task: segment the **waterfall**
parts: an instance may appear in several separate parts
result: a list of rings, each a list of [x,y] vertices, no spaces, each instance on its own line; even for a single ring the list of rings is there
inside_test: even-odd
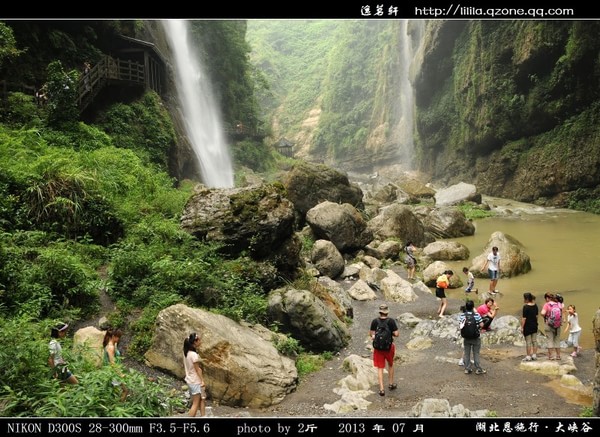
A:
[[[210,81],[203,69],[196,50],[192,50],[189,39],[188,24],[187,20],[179,20],[172,19],[161,21],[168,37],[175,62],[175,74],[178,99],[181,110],[187,136],[196,156],[198,163],[202,180],[205,185],[212,188],[230,188],[234,186],[233,169],[228,145],[226,143],[222,125],[220,111],[215,102]]]
[[[399,99],[400,109],[400,119],[397,125],[396,130],[399,146],[398,154],[401,161],[408,169],[412,169],[414,161],[414,90],[412,81],[420,65],[420,53],[424,24],[419,20],[400,20],[400,69],[399,73],[400,79],[400,95]]]

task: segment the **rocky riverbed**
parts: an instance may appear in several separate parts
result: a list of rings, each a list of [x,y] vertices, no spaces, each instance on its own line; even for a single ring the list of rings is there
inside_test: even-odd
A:
[[[264,409],[234,408],[218,404],[209,399],[211,414],[220,417],[402,417],[433,414],[442,414],[464,416],[533,417],[578,417],[585,407],[591,407],[595,357],[593,350],[584,350],[580,357],[572,358],[564,349],[561,362],[548,361],[546,351],[541,349],[537,363],[522,363],[525,348],[508,345],[495,345],[482,348],[482,365],[488,372],[484,375],[466,375],[458,363],[462,353],[461,341],[450,338],[438,338],[432,335],[430,346],[416,351],[409,344],[412,328],[399,322],[400,337],[396,339],[397,349],[395,364],[398,389],[386,392],[385,396],[378,396],[377,383],[373,384],[364,396],[360,407],[344,405],[340,381],[352,374],[345,362],[347,358],[365,362],[372,372],[370,344],[367,335],[371,320],[377,316],[377,310],[382,298],[370,301],[355,302],[350,343],[319,370],[300,380],[298,388],[280,403]],[[440,323],[435,317],[438,301],[429,292],[418,292],[419,298],[413,302],[404,304],[389,302],[391,318],[410,312],[414,317]],[[459,312],[461,300],[450,300],[447,313],[450,317]],[[180,382],[174,381],[174,386],[181,386]]]

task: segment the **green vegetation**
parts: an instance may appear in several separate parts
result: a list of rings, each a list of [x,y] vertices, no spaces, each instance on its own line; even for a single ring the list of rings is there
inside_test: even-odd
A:
[[[128,358],[142,360],[151,343],[157,313],[172,304],[184,303],[216,312],[236,320],[267,324],[267,291],[281,281],[274,267],[245,257],[224,260],[218,246],[199,241],[180,229],[179,219],[194,187],[192,182],[177,182],[168,173],[176,141],[174,125],[159,95],[150,91],[126,102],[116,102],[99,107],[91,121],[80,121],[74,92],[80,63],[102,52],[90,42],[100,40],[115,32],[135,32],[143,27],[94,23],[73,25],[21,22],[9,25],[0,24],[0,69],[26,84],[46,84],[52,97],[46,106],[37,105],[32,95],[18,91],[9,93],[0,106],[0,339],[19,345],[0,355],[0,363],[10,374],[0,388],[0,402],[3,414],[18,416],[166,416],[181,408],[181,401],[160,381],[150,383],[144,375],[124,368],[129,395],[125,402],[117,401],[121,391],[110,384],[114,376],[109,369],[98,368],[81,353],[71,350],[71,341],[65,340],[65,354],[81,384],[64,388],[47,373],[49,330],[57,320],[75,323],[97,314],[100,288],[116,303],[116,310],[107,315],[111,325],[121,327],[129,336]],[[248,65],[244,22],[196,22],[197,36],[202,38],[222,97],[226,100],[226,120],[242,120],[247,127],[259,128],[258,108],[253,96],[255,72]],[[273,174],[282,158],[255,138],[234,144],[236,166]],[[47,33],[50,41],[21,50],[36,35]],[[280,346],[287,354],[299,349],[291,338]],[[47,42],[56,47],[69,46],[53,56]],[[13,70],[15,58],[21,63],[21,70]],[[42,69],[41,58],[49,62]]]
[[[65,354],[81,384],[62,388],[47,372],[49,329],[58,320],[75,323],[97,314],[100,290],[105,290],[117,307],[108,317],[112,325],[121,327],[130,334],[129,357],[140,360],[151,345],[156,315],[171,304],[184,303],[252,323],[267,324],[267,292],[283,283],[273,266],[255,261],[245,254],[237,258],[224,258],[220,246],[199,241],[179,228],[181,216],[194,184],[175,180],[171,174],[177,133],[159,95],[149,91],[120,102],[103,102],[85,122],[79,118],[74,89],[83,60],[94,62],[110,47],[109,40],[119,33],[135,37],[144,31],[144,22],[84,21],[17,21],[0,24],[0,75],[32,88],[45,84],[54,98],[42,107],[23,89],[8,93],[0,102],[0,341],[12,346],[0,352],[0,362],[5,376],[0,387],[0,414],[12,416],[170,416],[182,404],[161,381],[151,383],[140,373],[127,369],[126,380],[131,394],[125,402],[118,402],[119,390],[113,389],[111,370],[99,368],[65,342]],[[510,23],[471,24],[452,50],[456,69],[418,108],[420,158],[436,167],[436,157],[446,150],[456,172],[473,160],[503,148],[497,159],[516,173],[526,157],[552,170],[560,162],[569,191],[568,199],[572,207],[600,212],[595,179],[580,187],[580,166],[600,163],[596,146],[598,120],[597,89],[586,75],[597,62],[595,33],[581,23],[517,23],[516,44],[510,51],[496,42],[514,35]],[[275,116],[282,132],[296,134],[312,109],[324,109],[315,131],[314,152],[318,156],[341,157],[362,151],[375,128],[382,127],[386,138],[399,113],[385,110],[397,98],[393,72],[397,69],[397,23],[393,21],[308,21],[268,23],[252,20],[250,40],[261,46],[250,55],[245,21],[194,21],[193,33],[221,100],[225,123],[243,122],[245,126],[266,132],[259,103]],[[232,145],[236,166],[275,180],[278,169],[289,167],[291,161],[273,152],[257,135]],[[294,338],[276,337],[275,344],[279,352],[295,357],[300,378],[322,367],[332,354],[309,355]],[[295,280],[293,287],[321,292],[308,274]],[[460,207],[469,219],[481,218],[490,214],[470,204]],[[304,256],[314,243],[304,236]],[[550,196],[557,188],[551,186],[539,196]],[[232,198],[233,209],[247,204]]]
[[[1,416],[9,417],[153,417],[172,414],[174,410],[186,408],[181,398],[168,396],[169,386],[161,380],[151,382],[142,374],[132,369],[125,370],[125,381],[130,394],[124,402],[119,401],[121,387],[114,387],[111,382],[115,376],[114,371],[107,366],[99,368],[92,362],[85,359],[85,350],[72,354],[69,339],[63,340],[63,355],[69,364],[69,368],[79,380],[80,384],[66,387],[61,386],[57,380],[51,377],[47,363],[49,335],[52,321],[37,321],[25,315],[13,318],[0,317],[0,341],[13,345],[0,352],[0,362],[4,368],[5,372],[0,393]]]
[[[598,56],[599,42],[593,37],[600,29],[598,22],[566,21],[482,21],[448,22],[432,20],[426,23],[409,22],[406,31],[413,49],[423,42],[423,63],[410,81],[415,85],[415,147],[413,161],[418,169],[443,184],[450,185],[462,181],[473,183],[485,194],[548,205],[598,211],[595,188],[598,184],[597,121],[592,121],[586,111],[597,112],[596,103],[599,99],[600,63]],[[401,21],[335,20],[255,21],[248,22],[248,40],[252,47],[251,60],[269,85],[258,97],[278,135],[297,141],[313,160],[330,160],[349,168],[380,159],[385,162],[398,141],[394,126],[399,125],[400,79],[403,63],[400,57],[403,27]],[[365,158],[365,149],[373,151]]]
[[[467,220],[475,220],[494,216],[494,212],[488,209],[484,209],[481,205],[479,205],[472,203],[462,203],[456,207],[461,211],[462,211],[465,216]]]
[[[573,21],[492,21],[475,21],[461,24],[428,22],[428,30],[437,32],[440,39],[452,43],[433,48],[435,55],[425,58],[417,84],[417,124],[420,168],[448,182],[470,179],[483,193],[530,202],[597,211],[594,190],[598,183],[596,169],[600,161],[596,148],[598,86],[599,76],[598,41],[591,37],[598,29],[598,24]]]
[[[386,74],[398,61],[397,50],[393,48],[397,35],[397,23],[387,22],[313,20],[269,21],[253,20],[248,23],[248,40],[252,47],[252,62],[262,72],[269,87],[258,90],[259,100],[269,116],[284,136],[292,138],[303,129],[302,124],[314,109],[322,110],[311,152],[318,156],[343,157],[349,153],[360,153],[372,129],[386,122],[395,123],[396,112],[383,110],[397,96],[383,92],[395,76],[387,78]]]
[[[183,302],[213,310],[236,320],[243,319],[253,323],[266,323],[266,297],[263,285],[278,282],[275,270],[246,258],[224,260],[218,253],[218,247],[201,243],[179,228],[179,219],[192,188],[191,183],[175,188],[171,178],[157,168],[146,153],[112,146],[117,142],[134,145],[140,129],[124,129],[114,138],[96,126],[79,123],[63,124],[60,131],[47,127],[17,130],[0,125],[0,228],[0,313],[43,320],[38,340],[46,351],[48,326],[56,319],[77,321],[96,312],[98,303],[98,292],[102,280],[98,272],[108,265],[108,278],[103,287],[117,303],[118,310],[110,319],[123,324],[132,337],[129,355],[140,359],[150,345],[155,318],[160,310],[175,303]],[[55,396],[56,403],[42,408],[26,407],[28,396],[45,396],[59,387],[50,380],[43,393],[35,391],[25,396],[9,385],[0,391],[0,402],[11,404],[10,412],[28,415],[66,415],[63,403],[76,402],[81,410],[68,409],[69,415],[161,415],[159,407],[164,405],[157,392],[144,390],[142,378],[131,374],[131,387],[148,397],[145,403],[100,411],[85,409],[77,397],[91,395],[78,387]],[[105,372],[86,372],[86,364],[73,359],[82,383],[100,386],[108,376]],[[170,135],[170,124],[164,129],[145,130],[143,135],[153,145]],[[46,352],[36,354],[36,364],[47,373]],[[37,387],[25,373],[24,382]],[[92,399],[101,403],[100,393],[94,393]],[[74,138],[78,138],[77,147],[72,147]],[[119,104],[118,111],[127,111]],[[139,315],[132,319],[127,314]]]
[[[148,92],[141,99],[130,104],[116,103],[98,117],[96,122],[111,139],[115,147],[133,150],[144,162],[152,163],[167,171],[169,153],[175,145],[175,133],[171,119],[160,98],[156,93]]]
[[[304,352],[303,348],[300,344],[298,340],[291,337],[285,336],[283,338],[279,335],[274,337],[274,343],[277,350],[282,354],[287,356],[296,357],[300,354]]]
[[[13,33],[12,29],[4,23],[0,21],[0,67],[4,60],[16,57],[23,52],[17,48],[16,44],[16,40]]]
[[[308,375],[321,369],[327,361],[331,359],[333,356],[331,352],[325,352],[318,355],[306,353],[301,353],[296,360],[296,366],[298,370],[298,377],[301,382],[307,375]]]

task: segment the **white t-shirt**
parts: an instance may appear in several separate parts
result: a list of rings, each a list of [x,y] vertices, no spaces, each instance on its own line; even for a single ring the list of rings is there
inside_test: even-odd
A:
[[[185,378],[185,382],[189,384],[200,384],[201,380],[195,368],[194,363],[199,362],[200,360],[199,355],[194,351],[188,351],[187,355],[184,358],[184,366],[186,375]]]
[[[474,276],[472,272],[468,271],[467,274],[467,285],[469,286],[473,286],[474,284]]]
[[[573,314],[569,314],[568,317],[568,321],[570,324],[570,328],[569,333],[574,333],[582,330],[581,326],[579,325],[577,312]]]
[[[494,256],[494,252],[490,252],[487,257],[488,263],[488,269],[493,271],[497,271],[499,268],[499,263],[501,258],[499,252],[497,252]]]
[[[50,354],[53,358],[54,362],[54,365],[57,366],[65,363],[65,361],[63,357],[62,356],[62,347],[59,341],[55,339],[54,339],[49,342],[49,350]]]

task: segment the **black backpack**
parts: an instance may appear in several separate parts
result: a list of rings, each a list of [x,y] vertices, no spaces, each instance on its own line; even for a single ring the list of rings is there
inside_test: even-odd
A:
[[[390,350],[392,343],[392,334],[391,330],[389,326],[388,319],[378,319],[378,324],[373,341],[373,347],[374,349],[387,351]]]
[[[468,339],[475,339],[479,337],[480,333],[479,326],[474,317],[474,313],[470,312],[465,312],[465,318],[460,327],[461,337]]]

